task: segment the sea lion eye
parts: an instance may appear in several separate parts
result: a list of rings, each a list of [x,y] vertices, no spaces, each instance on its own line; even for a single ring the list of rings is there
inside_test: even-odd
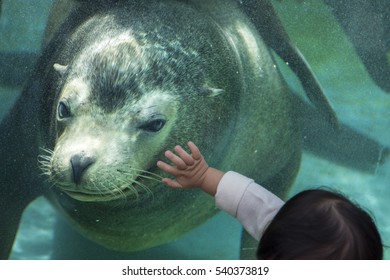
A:
[[[166,122],[164,119],[155,119],[150,121],[149,121],[141,125],[139,128],[150,132],[157,132],[162,129]]]
[[[69,105],[65,102],[64,101],[60,101],[58,107],[58,118],[60,119],[69,118],[71,116],[70,111]]]

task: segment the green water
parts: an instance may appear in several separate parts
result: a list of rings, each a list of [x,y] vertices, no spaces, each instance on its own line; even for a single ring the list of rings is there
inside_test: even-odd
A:
[[[374,139],[383,145],[390,146],[390,96],[376,86],[365,70],[364,66],[355,52],[352,45],[343,32],[327,6],[318,1],[275,1],[274,3],[291,37],[308,61],[323,87],[341,122],[347,124],[367,136]],[[326,185],[342,191],[357,203],[361,205],[375,217],[385,244],[390,245],[390,226],[388,217],[390,193],[390,164],[378,165],[374,173],[361,172],[317,157],[304,152],[302,165],[291,194],[312,186]],[[385,258],[390,259],[390,250],[385,247]],[[295,79],[290,78],[292,86],[299,89]],[[352,140],[349,145],[355,145]]]
[[[291,1],[274,1],[275,6],[289,34],[308,61],[323,87],[341,122],[384,145],[390,146],[390,96],[378,88],[370,78],[348,39],[341,29],[328,8],[318,0],[304,1]],[[380,230],[384,243],[390,245],[390,225],[387,217],[390,210],[390,184],[390,162],[377,166],[374,172],[364,172],[329,161],[305,151],[300,171],[290,194],[291,195],[303,189],[315,186],[326,185],[342,191],[370,212],[374,216]],[[181,239],[142,258],[179,258],[188,252],[188,243],[196,249],[189,257],[202,259],[231,259],[238,258],[240,227],[234,219],[222,213],[205,225],[193,231]],[[17,51],[39,52],[40,45],[51,0],[3,0],[3,7],[0,22],[0,52]],[[54,210],[45,200],[39,199],[30,206],[24,216],[14,249],[12,259],[44,259],[49,257],[53,249],[53,229],[55,222]],[[21,88],[8,88],[0,85],[0,118],[7,112]],[[287,67],[281,68],[292,88],[304,96],[298,81]],[[385,248],[385,258],[390,260],[390,250]],[[172,250],[170,256],[167,250]],[[356,144],[351,141],[350,145]]]

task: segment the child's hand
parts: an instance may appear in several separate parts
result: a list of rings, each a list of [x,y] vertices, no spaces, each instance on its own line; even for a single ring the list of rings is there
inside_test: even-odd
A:
[[[174,165],[170,165],[164,162],[160,161],[157,162],[157,166],[163,170],[171,175],[175,176],[175,179],[163,178],[162,182],[168,186],[175,188],[187,188],[202,187],[203,182],[206,176],[206,172],[208,169],[208,164],[204,159],[198,148],[194,143],[190,141],[188,145],[191,151],[191,156],[180,146],[176,146],[175,149],[178,155],[176,155],[170,151],[166,151],[165,155]]]

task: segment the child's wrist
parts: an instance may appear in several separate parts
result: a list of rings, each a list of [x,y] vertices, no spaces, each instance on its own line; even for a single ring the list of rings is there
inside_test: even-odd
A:
[[[207,193],[213,196],[215,196],[217,189],[218,185],[224,174],[225,173],[221,171],[211,167],[210,168],[209,166],[205,172],[204,177],[200,186],[201,189]]]

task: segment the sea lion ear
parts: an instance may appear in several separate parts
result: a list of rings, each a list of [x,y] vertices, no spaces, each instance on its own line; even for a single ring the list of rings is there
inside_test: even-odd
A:
[[[68,65],[65,66],[57,63],[56,62],[53,66],[54,69],[61,75],[65,74],[66,70],[67,72]]]
[[[214,88],[205,86],[205,87],[200,88],[199,93],[201,95],[206,95],[210,97],[214,97],[219,95],[223,93],[225,91],[222,89]]]

